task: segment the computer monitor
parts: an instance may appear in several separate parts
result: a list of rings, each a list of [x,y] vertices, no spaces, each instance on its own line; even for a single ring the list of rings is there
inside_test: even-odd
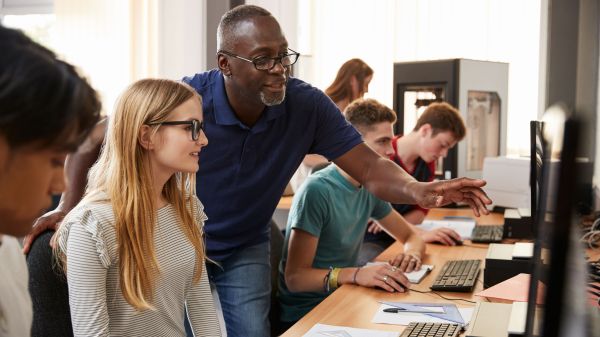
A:
[[[565,298],[565,283],[568,276],[567,269],[567,256],[569,251],[571,228],[575,204],[573,179],[576,175],[576,158],[579,123],[574,119],[569,117],[568,112],[562,106],[552,106],[544,116],[543,139],[541,143],[543,151],[541,173],[540,196],[535,218],[537,222],[537,232],[534,253],[534,265],[529,292],[526,328],[526,335],[552,337],[560,334],[562,321]],[[536,301],[539,291],[543,291],[538,285],[538,281],[545,285],[544,303],[538,309],[536,314]]]
[[[530,198],[531,224],[533,228],[532,233],[536,232],[535,228],[539,197],[542,165],[544,158],[544,139],[542,134],[543,130],[543,122],[535,120],[530,122]]]

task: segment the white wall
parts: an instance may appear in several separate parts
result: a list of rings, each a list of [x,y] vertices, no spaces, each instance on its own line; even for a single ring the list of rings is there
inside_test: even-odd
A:
[[[75,65],[89,78],[92,85],[101,95],[104,110],[107,114],[112,111],[114,103],[119,94],[133,79],[132,59],[133,55],[132,46],[133,42],[131,30],[131,7],[128,1],[116,0],[56,0],[54,7],[56,18],[55,38],[56,52],[69,62]]]
[[[55,0],[56,30],[56,51],[68,61],[78,66],[101,95],[105,113],[110,114],[119,95],[133,81],[148,77],[163,77],[177,80],[186,75],[190,75],[205,70],[205,12],[206,0],[172,0],[168,1],[154,0],[141,1],[107,0]]]
[[[508,152],[512,154],[528,154],[528,120],[537,119],[540,110],[538,98],[540,93],[539,76],[541,2],[546,0],[380,0],[376,1],[360,0],[305,0],[301,1],[271,0],[253,0],[247,2],[268,8],[280,22],[292,48],[303,54],[296,67],[296,76],[322,89],[330,84],[342,63],[351,58],[358,57],[366,61],[375,71],[367,97],[375,98],[392,107],[393,102],[393,62],[399,62],[454,58],[465,58],[505,62],[509,63],[508,140]]]
[[[246,2],[268,8],[279,21],[291,47],[303,54],[294,69],[295,75],[322,89],[330,84],[341,64],[352,57],[361,57],[376,71],[367,97],[373,97],[391,106],[393,102],[393,62],[448,58],[467,58],[510,62],[508,116],[508,153],[527,153],[528,120],[537,118],[543,85],[539,85],[540,52],[544,47],[544,37],[540,32],[540,24],[547,19],[541,12],[548,0],[374,0],[250,0]],[[57,34],[60,38],[58,52],[77,65],[90,77],[93,85],[101,92],[107,112],[111,111],[114,100],[127,84],[142,77],[155,76],[177,79],[206,69],[206,0],[85,0],[55,0]]]
[[[205,25],[206,19],[206,0],[171,0],[159,2],[158,15],[158,48],[157,52],[158,64],[157,72],[158,76],[177,80],[190,75],[206,70],[206,48],[205,39],[206,29]]]
[[[262,7],[268,10],[278,21],[288,41],[289,47],[293,49],[298,45],[298,10],[299,4],[298,0],[246,0],[245,4],[250,4]],[[305,2],[305,0],[300,0],[301,2]]]

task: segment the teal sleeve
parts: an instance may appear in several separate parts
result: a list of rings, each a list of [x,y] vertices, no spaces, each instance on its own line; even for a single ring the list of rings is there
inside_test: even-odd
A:
[[[390,203],[374,197],[375,201],[375,202],[371,216],[371,218],[376,219],[374,220],[379,220],[389,215],[392,210],[392,207]]]
[[[321,232],[324,226],[328,223],[329,215],[329,205],[326,191],[317,179],[308,179],[303,186],[294,197],[288,221],[288,228],[294,228],[303,230],[316,237],[320,237]]]

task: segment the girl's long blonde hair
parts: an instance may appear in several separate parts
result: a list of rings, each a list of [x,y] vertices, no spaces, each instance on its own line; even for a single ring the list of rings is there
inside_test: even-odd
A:
[[[118,249],[121,292],[127,302],[138,310],[151,309],[155,281],[160,272],[154,248],[154,235],[157,212],[154,196],[151,168],[148,151],[139,143],[139,132],[143,125],[165,121],[175,108],[192,98],[197,99],[201,102],[201,97],[188,85],[170,80],[158,79],[144,79],[134,83],[121,95],[109,125],[107,134],[99,159],[89,172],[86,193],[80,204],[88,204],[94,202],[109,202],[113,208]],[[179,224],[196,251],[195,271],[193,281],[199,282],[205,259],[203,235],[197,214],[200,207],[195,196],[195,173],[177,173],[170,178],[164,186],[162,195],[174,207],[179,218]],[[59,262],[65,267],[65,255],[58,251]]]

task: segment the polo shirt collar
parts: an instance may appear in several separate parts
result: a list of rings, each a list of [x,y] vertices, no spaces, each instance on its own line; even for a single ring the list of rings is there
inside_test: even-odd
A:
[[[228,101],[225,89],[223,74],[219,73],[216,80],[216,84],[213,88],[213,93],[215,117],[216,123],[220,125],[237,125],[243,128],[248,128],[236,116]],[[274,106],[266,107],[261,118],[257,122],[252,129],[256,132],[263,131],[267,126],[269,121],[275,119],[285,113],[285,100],[284,103]]]
[[[216,79],[216,84],[213,88],[213,97],[215,116],[215,120],[216,124],[223,125],[231,125],[242,124],[237,118],[228,101],[225,89],[223,75],[219,72]]]

